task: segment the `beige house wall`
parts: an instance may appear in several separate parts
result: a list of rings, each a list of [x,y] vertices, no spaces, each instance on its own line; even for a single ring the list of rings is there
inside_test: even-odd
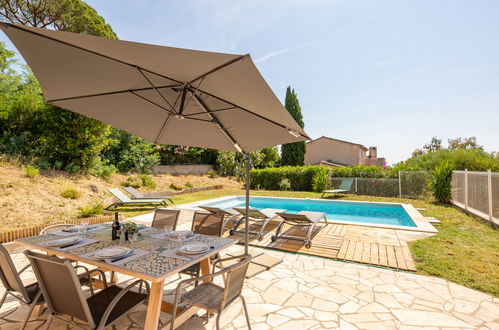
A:
[[[359,145],[327,138],[320,138],[307,144],[305,158],[305,164],[309,165],[317,163],[323,160],[326,161],[346,165],[356,165],[363,164],[366,157],[366,151]]]

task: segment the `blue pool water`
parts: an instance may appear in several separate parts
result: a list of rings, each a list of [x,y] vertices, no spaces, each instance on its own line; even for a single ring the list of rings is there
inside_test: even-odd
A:
[[[324,212],[329,220],[334,220],[365,223],[416,227],[416,225],[401,205],[397,204],[389,204],[358,202],[334,201],[327,201],[308,199],[256,197],[250,197],[250,207],[261,209],[265,208],[284,209],[289,213],[296,213],[300,211],[311,211]],[[235,207],[244,207],[245,203],[245,198],[241,196],[237,196],[217,202],[209,203],[203,205],[218,207],[224,209]]]

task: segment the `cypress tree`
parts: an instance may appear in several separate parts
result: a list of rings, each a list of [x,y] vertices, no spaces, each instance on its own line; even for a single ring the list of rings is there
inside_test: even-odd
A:
[[[304,166],[305,146],[305,141],[287,144],[282,145],[281,149],[282,161],[282,165],[300,166]],[[304,129],[303,115],[302,117],[301,109],[296,92],[289,85],[286,92],[285,107],[297,123]]]

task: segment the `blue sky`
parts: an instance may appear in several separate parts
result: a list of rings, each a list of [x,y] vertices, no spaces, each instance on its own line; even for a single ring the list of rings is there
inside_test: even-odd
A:
[[[86,1],[104,17],[121,39],[179,47],[233,53],[249,53],[276,94],[284,102],[285,88],[290,84],[298,94],[305,121],[305,129],[312,138],[327,136],[378,147],[378,154],[386,157],[389,164],[405,159],[416,149],[436,135],[445,141],[449,138],[473,136],[489,151],[499,150],[499,18],[499,0],[375,1],[294,0],[282,1],[197,0],[183,1],[112,0],[100,1]],[[0,41],[6,41],[6,36],[0,35]]]

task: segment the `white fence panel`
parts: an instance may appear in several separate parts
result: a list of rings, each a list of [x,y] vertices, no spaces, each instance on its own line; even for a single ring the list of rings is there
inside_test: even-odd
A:
[[[466,171],[453,171],[452,184],[452,203],[482,218],[490,221],[499,226],[499,173],[485,172]]]

